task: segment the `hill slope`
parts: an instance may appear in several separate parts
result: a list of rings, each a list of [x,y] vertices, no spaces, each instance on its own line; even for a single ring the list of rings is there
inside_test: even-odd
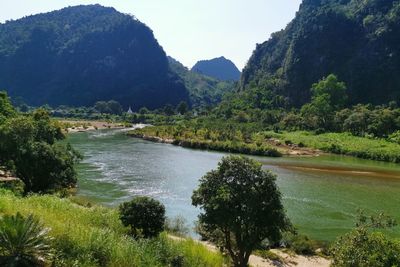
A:
[[[294,20],[283,30],[272,35],[271,39],[262,44],[258,45],[243,72],[241,80],[241,89],[260,87],[265,90],[270,90],[274,94],[286,97],[286,104],[298,106],[309,100],[311,85],[328,74],[333,73],[346,83],[349,91],[351,104],[358,103],[372,103],[377,104],[400,99],[400,2],[392,0],[381,1],[369,0],[304,0]]]
[[[206,106],[216,104],[220,102],[224,94],[229,92],[233,92],[236,87],[236,83],[232,81],[223,81],[207,76],[201,74],[193,71],[188,70],[185,66],[171,57],[168,57],[171,70],[176,73],[183,80],[185,85],[189,92],[189,96],[193,106]]]
[[[193,66],[191,70],[195,72],[215,78],[220,80],[231,81],[238,81],[240,77],[240,72],[233,62],[229,60],[224,57],[215,58],[210,60],[205,60],[199,61]]]
[[[0,88],[6,88],[11,96],[19,96],[30,105],[40,105],[44,104],[57,105],[63,104],[76,106],[90,105],[99,100],[107,100],[114,99],[120,102],[125,106],[156,108],[168,103],[175,104],[183,100],[188,101],[188,93],[181,79],[175,74],[169,70],[168,61],[165,53],[154,37],[152,32],[147,26],[130,16],[122,14],[112,8],[108,8],[97,5],[69,7],[58,11],[26,17],[0,25]]]

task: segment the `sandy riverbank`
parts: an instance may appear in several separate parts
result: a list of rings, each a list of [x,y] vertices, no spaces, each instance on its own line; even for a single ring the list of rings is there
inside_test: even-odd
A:
[[[249,261],[250,266],[255,267],[316,267],[328,267],[331,265],[331,261],[325,258],[318,256],[313,256],[293,255],[286,253],[279,249],[272,249],[271,251],[279,256],[282,260],[282,262],[275,262],[268,259],[265,259],[259,256],[253,255],[250,256]],[[219,249],[212,244],[208,242],[202,241],[197,241],[205,246],[209,251],[217,252]],[[171,235],[168,236],[174,240],[183,240],[184,238]]]
[[[110,122],[102,121],[80,120],[59,120],[59,122],[65,127],[63,127],[67,133],[82,132],[97,130],[106,129],[113,129],[126,128],[126,125],[119,123]]]

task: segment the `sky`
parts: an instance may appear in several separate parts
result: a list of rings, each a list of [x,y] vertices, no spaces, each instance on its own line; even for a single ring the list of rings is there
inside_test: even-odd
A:
[[[281,30],[293,19],[299,7],[301,0],[96,0],[0,0],[0,22],[3,23],[8,20],[14,20],[29,15],[57,10],[64,7],[85,4],[99,4],[113,7],[120,12],[133,15],[152,29],[156,38],[167,54],[173,57],[188,67],[192,67],[197,61],[223,56],[231,60],[241,69],[245,66],[257,44],[268,40],[271,33]]]

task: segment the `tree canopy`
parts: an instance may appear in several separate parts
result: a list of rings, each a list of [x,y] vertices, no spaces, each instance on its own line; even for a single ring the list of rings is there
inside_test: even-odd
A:
[[[247,266],[248,260],[252,252],[264,239],[272,243],[280,240],[282,230],[288,229],[289,225],[281,200],[281,195],[275,183],[276,176],[270,172],[262,170],[260,163],[248,158],[237,156],[229,156],[223,158],[219,164],[218,169],[209,172],[201,178],[199,188],[193,192],[192,204],[200,207],[202,211],[199,217],[199,224],[206,233],[219,233],[219,240],[211,240],[221,242],[221,236],[224,248],[229,252],[235,266],[242,267]]]

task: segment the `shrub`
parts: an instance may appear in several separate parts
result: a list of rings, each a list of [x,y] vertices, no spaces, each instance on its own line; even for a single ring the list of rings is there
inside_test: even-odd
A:
[[[41,266],[52,256],[50,248],[50,238],[48,235],[48,229],[44,228],[37,219],[30,215],[25,218],[19,212],[15,215],[11,216],[8,215],[3,217],[0,221],[0,264],[3,266]]]
[[[0,180],[0,188],[9,190],[13,192],[13,193],[17,195],[22,196],[24,192],[25,185],[23,181],[19,179],[13,179],[9,180]]]
[[[123,224],[130,227],[134,236],[138,237],[142,236],[146,238],[150,238],[158,236],[162,232],[164,228],[165,218],[165,207],[158,201],[144,196],[139,197],[135,197],[132,201],[128,202],[122,203],[119,208],[120,214],[120,218]]]
[[[377,267],[382,266],[400,266],[400,243],[397,241],[390,240],[381,233],[369,233],[365,228],[358,228],[340,238],[335,242],[331,251],[333,258],[333,262],[332,266],[375,266]]]

